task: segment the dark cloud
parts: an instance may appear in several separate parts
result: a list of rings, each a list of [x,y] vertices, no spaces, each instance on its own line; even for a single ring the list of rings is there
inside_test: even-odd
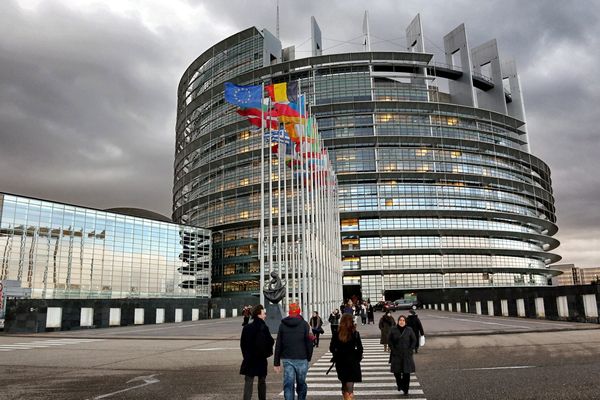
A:
[[[136,206],[170,215],[177,83],[190,62],[211,45],[240,30],[251,26],[264,27],[275,33],[276,0],[192,1],[171,3],[173,8],[188,7],[175,17],[162,19],[153,2],[146,5],[147,9],[121,13],[111,11],[108,6],[68,7],[59,2],[41,2],[31,10],[21,9],[16,1],[10,0],[0,7],[0,190],[96,207]],[[290,2],[282,0],[280,4],[280,35],[284,46],[297,45],[297,56],[308,56],[310,16],[315,15],[322,30],[325,52],[360,51],[363,13],[368,6],[373,49],[403,50],[405,27],[418,12],[422,17],[426,50],[440,56],[443,36],[464,21],[472,47],[496,37],[503,58],[515,57],[519,69],[526,103],[529,136],[533,153],[551,165],[560,231],[557,237],[562,243],[558,250],[564,261],[589,266],[599,264],[598,228],[600,224],[600,162],[597,157],[600,147],[594,112],[600,101],[600,87],[593,74],[600,61],[599,2],[564,1],[558,2],[505,0],[501,1],[386,1],[368,2],[352,0]],[[143,17],[149,12],[160,23],[150,24]]]

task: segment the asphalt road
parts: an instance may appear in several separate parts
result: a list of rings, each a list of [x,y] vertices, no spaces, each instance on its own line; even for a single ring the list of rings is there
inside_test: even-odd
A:
[[[178,399],[229,400],[241,398],[243,379],[238,373],[241,357],[238,344],[241,318],[159,325],[20,336],[0,335],[0,399]],[[426,346],[415,356],[420,394],[410,394],[412,399],[598,399],[600,391],[600,331],[596,325],[479,316],[435,311],[421,311],[420,315],[428,336]],[[361,390],[378,389],[381,385],[374,379],[390,380],[383,365],[378,372],[371,362],[364,362],[363,372],[373,380],[362,384]],[[362,335],[370,344],[369,357],[380,358],[386,356],[377,346],[378,329],[374,326],[359,326]],[[313,357],[313,371],[314,383],[327,379],[320,365],[329,357],[326,353],[327,335]],[[281,376],[270,371],[267,380],[269,399],[281,399]],[[337,392],[338,383],[332,380],[327,384],[313,383],[313,390]],[[399,398],[385,394],[357,398]],[[336,398],[320,395],[310,399]]]

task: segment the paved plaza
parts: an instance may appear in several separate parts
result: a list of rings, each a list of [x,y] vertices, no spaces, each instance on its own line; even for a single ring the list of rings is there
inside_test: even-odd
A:
[[[226,319],[26,335],[0,335],[0,399],[149,399],[230,400],[242,398],[243,378],[239,373],[241,357],[239,345],[241,318]],[[411,382],[410,399],[596,399],[600,373],[600,332],[598,325],[484,316],[427,310],[421,310],[420,314],[427,336],[427,343],[415,357],[417,371]],[[362,366],[364,381],[356,386],[357,399],[400,399],[387,363],[387,355],[379,344],[379,331],[375,325],[358,325],[364,339],[365,355]],[[308,377],[309,400],[340,398],[340,386],[334,371],[326,375],[330,357],[328,353],[329,327],[325,327],[326,333],[314,355]],[[282,400],[282,377],[270,368],[267,379],[268,399]]]

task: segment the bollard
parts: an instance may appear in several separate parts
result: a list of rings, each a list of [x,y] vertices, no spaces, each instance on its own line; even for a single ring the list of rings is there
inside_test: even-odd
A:
[[[174,322],[182,322],[183,320],[183,309],[179,308],[176,308],[175,311],[175,317]]]
[[[62,308],[60,307],[48,307],[47,310],[46,324],[46,328],[58,328],[60,329],[62,325]]]
[[[545,311],[544,298],[541,298],[539,297],[535,299],[536,317],[541,318],[545,318]]]
[[[199,319],[199,309],[192,309],[192,315],[191,320],[194,321],[198,321]]]
[[[526,313],[525,308],[524,299],[521,298],[516,300],[517,308],[517,315],[520,317],[526,317]]]
[[[134,325],[140,325],[144,324],[144,309],[142,308],[135,308],[134,313]]]
[[[480,301],[476,301],[476,314],[478,315],[482,315],[482,310],[481,303]]]
[[[157,308],[156,311],[156,324],[160,324],[164,323],[164,320],[165,312],[164,308]]]
[[[120,326],[121,322],[121,309],[119,308],[110,308],[109,317],[109,326]]]
[[[502,299],[501,302],[501,312],[502,316],[509,316],[508,304],[508,300],[504,299]]]
[[[488,300],[490,301],[487,301],[488,311],[488,316],[494,316],[494,302],[492,300]]]
[[[80,315],[80,327],[92,327],[93,325],[93,308],[89,308],[85,307],[81,308]]]

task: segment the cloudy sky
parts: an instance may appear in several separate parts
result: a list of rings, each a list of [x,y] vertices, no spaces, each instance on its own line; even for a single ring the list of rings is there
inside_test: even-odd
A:
[[[124,206],[146,208],[170,216],[173,171],[177,84],[186,67],[211,45],[251,25],[276,31],[276,0],[221,1],[211,0],[104,0],[3,0],[0,4],[0,191],[101,208]],[[600,141],[596,114],[600,104],[600,86],[596,71],[600,63],[600,3],[571,0],[552,1],[484,0],[294,1],[280,0],[280,35],[284,46],[297,45],[296,57],[309,56],[310,15],[315,15],[322,31],[325,53],[359,51],[363,12],[369,10],[373,49],[402,50],[405,26],[420,12],[427,51],[441,55],[442,36],[464,21],[472,47],[496,37],[503,58],[516,58],[523,87],[532,152],[552,168],[561,246],[555,251],[563,256],[563,262],[584,266],[600,266]]]

